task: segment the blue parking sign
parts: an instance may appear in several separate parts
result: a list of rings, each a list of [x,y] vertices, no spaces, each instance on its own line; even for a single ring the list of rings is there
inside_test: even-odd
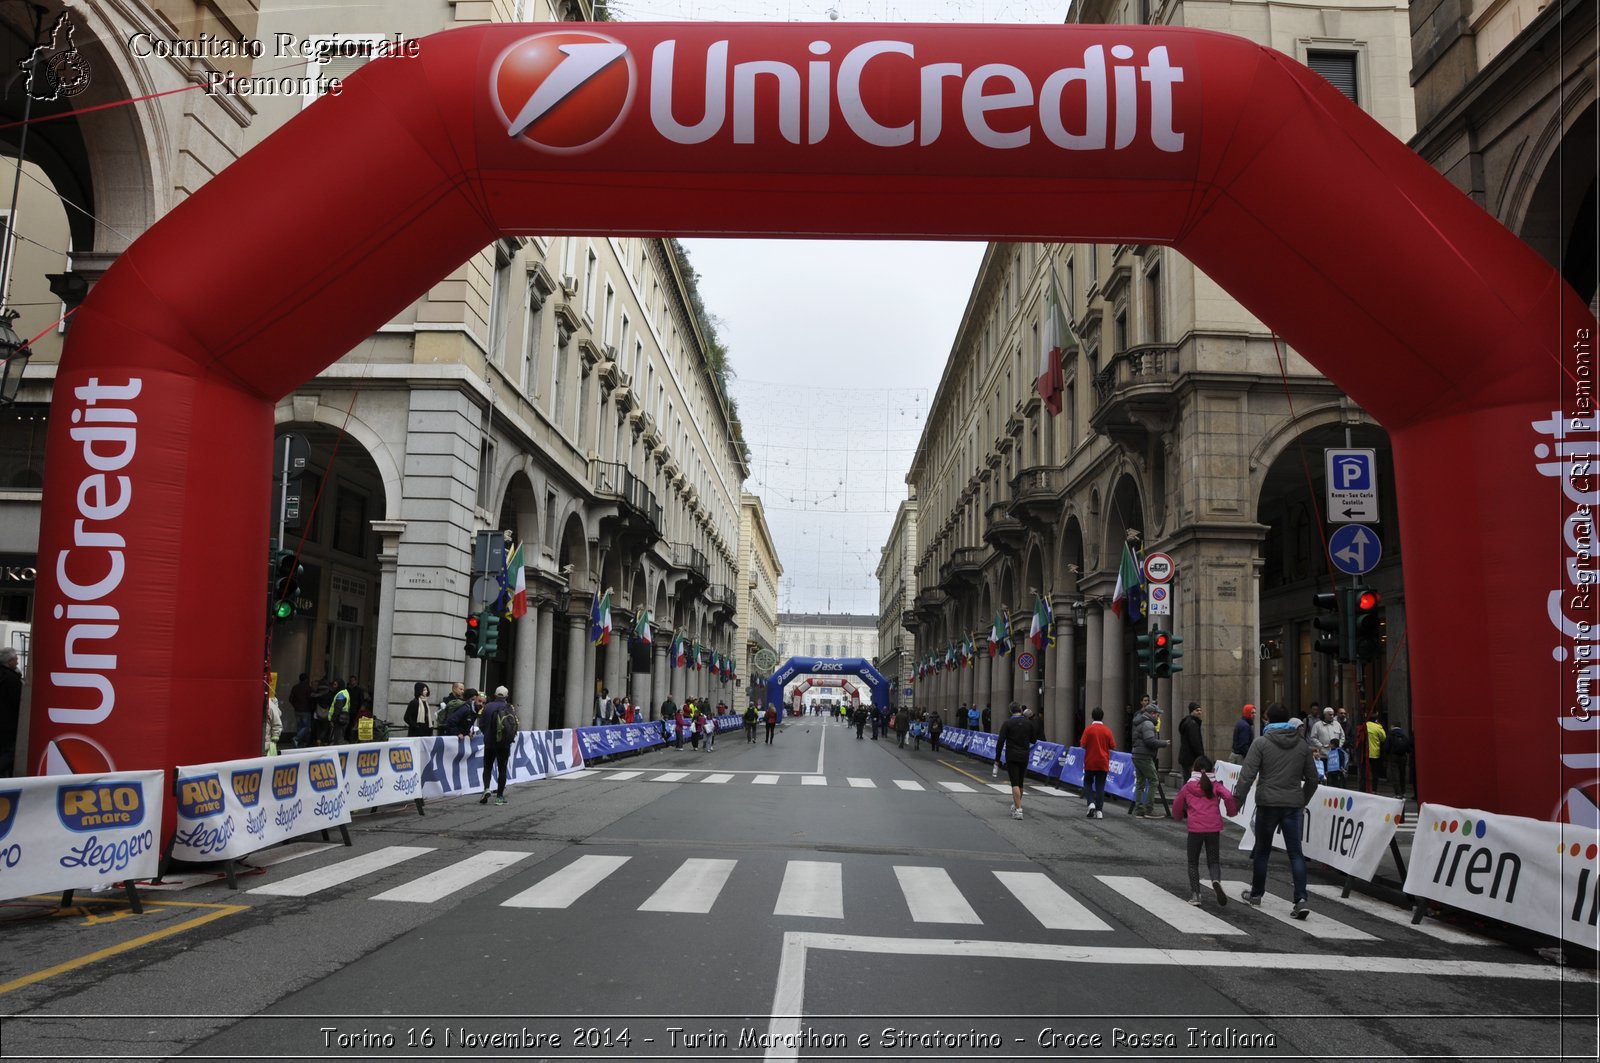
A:
[[[1327,448],[1325,452],[1325,466],[1328,522],[1340,523],[1375,522],[1379,519],[1377,497],[1375,450],[1369,448],[1355,449]]]

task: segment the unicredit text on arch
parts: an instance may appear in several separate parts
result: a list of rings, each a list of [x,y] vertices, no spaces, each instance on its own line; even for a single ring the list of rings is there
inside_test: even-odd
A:
[[[1077,63],[1057,68],[1036,85],[1027,71],[1008,63],[919,63],[912,43],[889,40],[864,42],[837,56],[829,41],[811,41],[805,68],[771,59],[729,63],[729,41],[716,41],[701,51],[679,54],[679,41],[667,39],[653,48],[650,78],[650,118],[658,133],[677,144],[707,143],[730,127],[733,144],[755,144],[758,128],[770,128],[771,120],[759,122],[758,99],[769,108],[776,89],[776,126],[784,141],[817,145],[830,135],[834,101],[850,136],[880,148],[935,144],[956,124],[981,145],[998,149],[1023,148],[1039,137],[1067,151],[1118,150],[1145,142],[1168,154],[1183,151],[1185,134],[1174,128],[1174,86],[1184,82],[1184,68],[1171,65],[1166,46],[1149,47],[1142,55],[1126,44],[1088,46]],[[679,85],[704,81],[704,108],[692,114],[680,102]],[[915,85],[916,118],[898,123],[888,115],[904,112],[905,85]],[[959,86],[959,113],[947,114],[947,88]],[[875,98],[868,86],[890,86],[895,99]]]

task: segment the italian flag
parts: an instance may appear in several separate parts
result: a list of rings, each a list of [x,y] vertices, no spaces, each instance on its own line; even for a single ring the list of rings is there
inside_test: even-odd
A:
[[[651,612],[647,609],[640,614],[634,630],[634,637],[648,646],[654,640],[650,620]]]
[[[603,597],[597,598],[591,612],[591,637],[594,645],[601,646],[608,644],[612,630],[611,607],[611,592],[608,590]]]
[[[1047,644],[1053,646],[1055,642],[1055,636],[1052,627],[1052,614],[1048,602],[1042,597],[1036,596],[1036,600],[1029,637],[1036,649],[1042,649]]]
[[[512,593],[506,617],[513,620],[524,616],[528,611],[526,577],[523,545],[519,544],[506,563],[507,570],[513,574],[512,583]]]
[[[1009,643],[1009,619],[1004,608],[995,617],[991,632],[989,647],[990,656],[1003,655],[1009,655],[1011,650]]]
[[[1136,611],[1140,617],[1144,615],[1142,567],[1135,557],[1130,547],[1125,542],[1117,582],[1114,590],[1111,607],[1115,615],[1124,619],[1137,619],[1131,612]]]

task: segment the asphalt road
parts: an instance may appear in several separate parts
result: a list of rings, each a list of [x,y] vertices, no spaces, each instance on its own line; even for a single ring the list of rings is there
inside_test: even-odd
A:
[[[145,915],[132,916],[112,894],[87,898],[79,911],[52,915],[46,899],[0,906],[0,1058],[993,1059],[1018,1058],[1595,1058],[1595,979],[1475,930],[1429,920],[1416,929],[1399,908],[1362,897],[1341,901],[1333,877],[1321,877],[1310,920],[1287,919],[1287,869],[1279,857],[1262,910],[1236,900],[1248,866],[1231,831],[1222,848],[1231,904],[1188,905],[1181,824],[1130,819],[1120,804],[1091,821],[1073,793],[1030,788],[1020,822],[982,765],[966,757],[862,739],[838,723],[792,721],[771,747],[725,733],[714,752],[658,750],[568,778],[513,788],[504,807],[460,798],[358,818],[352,847],[299,843],[262,855],[234,893],[215,877],[155,894]]]

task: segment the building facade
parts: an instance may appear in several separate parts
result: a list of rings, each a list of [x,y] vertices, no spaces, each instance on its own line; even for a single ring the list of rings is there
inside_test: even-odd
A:
[[[911,625],[906,623],[917,595],[916,568],[918,503],[914,496],[899,504],[876,570],[880,601],[877,655],[879,671],[891,682],[893,691],[891,703],[898,704],[903,691],[911,687],[914,676],[916,647]]]
[[[1071,743],[1097,705],[1123,741],[1128,715],[1144,693],[1153,693],[1172,724],[1175,709],[1193,699],[1207,706],[1207,750],[1222,750],[1242,704],[1282,701],[1303,712],[1312,702],[1357,704],[1362,693],[1383,712],[1409,723],[1406,663],[1386,637],[1382,656],[1357,670],[1313,652],[1313,593],[1332,587],[1320,536],[1323,447],[1371,447],[1378,455],[1384,561],[1365,581],[1381,592],[1388,633],[1404,629],[1404,603],[1387,434],[1209,278],[1172,250],[1151,245],[993,244],[983,261],[907,480],[921,508],[913,624],[920,660],[972,639],[978,651],[972,667],[936,671],[920,684],[916,700],[948,714],[961,703],[1022,704],[1043,708],[1047,737]],[[1197,3],[1088,0],[1074,4],[1071,20],[1086,23],[1151,22],[1228,31],[1270,45],[1318,69],[1400,139],[1414,132],[1404,8],[1357,1],[1291,9],[1255,2]],[[1159,550],[1175,559],[1170,615],[1121,617],[1111,606],[1125,546],[1140,555]],[[1024,672],[1022,655],[991,657],[983,647],[997,615],[1005,614],[1015,643],[1022,648],[1037,597],[1049,598],[1057,640]],[[1045,410],[1036,390],[1052,286],[1061,292],[1065,389],[1059,417]],[[1135,637],[1157,626],[1184,636],[1182,673],[1155,683],[1137,671]]]
[[[397,719],[416,682],[510,687],[525,727],[586,724],[600,686],[656,708],[667,694],[734,700],[709,669],[674,668],[667,655],[674,636],[730,658],[742,649],[735,622],[744,452],[692,270],[675,240],[548,235],[501,239],[458,267],[357,348],[278,403],[277,437],[300,437],[308,454],[304,469],[279,490],[299,503],[275,507],[272,533],[305,567],[295,616],[270,629],[272,670],[341,678],[370,690],[377,715]],[[164,0],[153,7],[104,3],[72,6],[77,41],[91,74],[86,92],[67,101],[34,101],[32,117],[75,108],[91,112],[31,127],[26,157],[37,160],[55,207],[18,222],[23,247],[53,249],[49,255],[19,256],[11,299],[31,306],[16,325],[26,338],[79,301],[124,247],[207,179],[313,102],[333,78],[349,76],[385,42],[484,21],[588,19],[587,1],[462,4],[443,0],[403,0],[367,7]],[[59,337],[49,332],[38,340],[14,407],[0,412],[0,439],[15,445],[0,506],[11,569],[36,564],[39,472]],[[504,625],[494,658],[464,658],[465,620],[497,599],[502,546],[522,545],[531,611]],[[23,59],[38,36],[23,4],[0,12],[8,59]],[[264,42],[267,59],[219,60],[197,46],[205,37]],[[604,646],[591,644],[590,609],[609,593],[614,633]],[[269,76],[275,91],[244,94],[216,81],[226,72]],[[31,595],[7,588],[6,615],[31,616]],[[484,536],[497,547],[493,562],[475,563],[474,547]],[[647,612],[655,635],[651,645],[630,637]],[[297,43],[295,56],[274,55],[280,33]],[[238,558],[262,571],[265,611],[266,558]]]
[[[829,658],[859,658],[873,663],[878,651],[878,617],[865,614],[796,613],[779,614],[778,640],[779,663],[793,656]]]
[[[765,519],[763,503],[758,496],[746,493],[741,498],[736,624],[742,643],[739,674],[750,692],[749,699],[759,705],[764,697],[765,684],[776,661],[779,640],[778,591],[783,569]]]

